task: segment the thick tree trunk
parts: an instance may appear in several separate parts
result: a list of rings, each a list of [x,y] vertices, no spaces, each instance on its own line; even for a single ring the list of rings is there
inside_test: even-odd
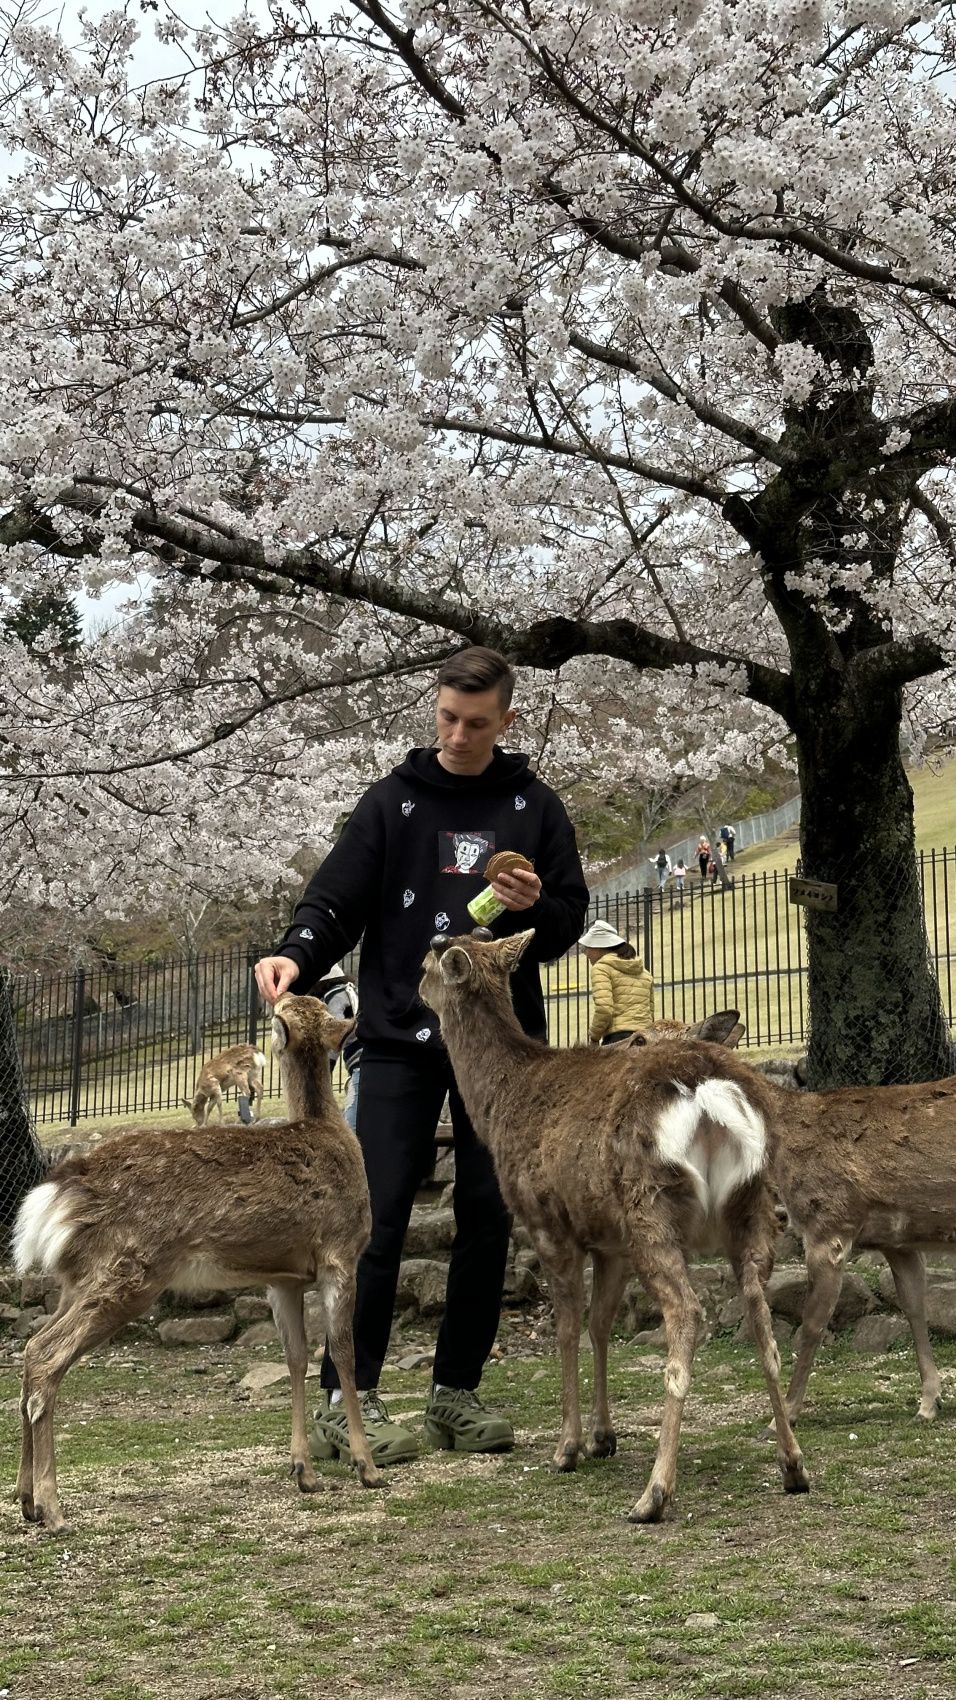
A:
[[[891,692],[879,703],[851,704],[841,691],[839,701],[803,720],[799,757],[802,798],[801,846],[804,876],[838,885],[837,913],[806,910],[809,971],[810,1041],[808,1051],[809,1084],[816,1089],[851,1084],[876,1085],[938,1078],[956,1072],[956,1059],[928,950],[915,848],[912,795],[899,750],[900,700]]]
[[[13,1009],[7,977],[0,971],[0,1254],[4,1250],[8,1234],[25,1193],[45,1176],[45,1167],[42,1154],[31,1125],[17,1043]]]

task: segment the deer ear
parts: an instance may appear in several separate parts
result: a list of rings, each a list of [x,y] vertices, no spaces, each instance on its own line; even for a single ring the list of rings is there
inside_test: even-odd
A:
[[[337,1054],[356,1027],[358,1022],[354,1019],[342,1019],[330,1015],[325,1023],[323,1033],[323,1041],[325,1049],[332,1054]]]
[[[439,967],[442,978],[446,983],[454,985],[463,984],[471,977],[473,969],[472,960],[466,951],[459,946],[451,945],[439,956]]]
[[[706,1017],[699,1024],[692,1035],[698,1039],[733,1048],[742,1035],[743,1029],[733,1038],[734,1029],[739,1023],[739,1010],[729,1009]]]
[[[271,1045],[273,1055],[279,1055],[286,1047],[288,1043],[288,1030],[285,1023],[280,1016],[274,1014],[271,1023]]]
[[[509,973],[513,972],[527,947],[535,935],[535,931],[532,927],[526,931],[512,935],[501,941],[495,954],[497,959],[504,964]]]

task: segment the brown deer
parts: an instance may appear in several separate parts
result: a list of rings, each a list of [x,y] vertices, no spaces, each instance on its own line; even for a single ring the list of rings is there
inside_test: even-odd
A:
[[[793,1225],[803,1238],[808,1272],[808,1290],[787,1402],[792,1421],[802,1409],[813,1359],[840,1294],[845,1264],[853,1248],[880,1250],[890,1266],[899,1302],[912,1332],[922,1385],[917,1417],[934,1420],[941,1405],[941,1384],[930,1343],[926,1318],[924,1249],[956,1250],[956,1076],[934,1082],[886,1087],[849,1087],[820,1092],[775,1090],[780,1138],[774,1177]]]
[[[523,1033],[512,1008],[508,979],[533,935],[533,930],[495,941],[481,928],[474,935],[434,938],[425,961],[420,995],[437,1012],[459,1089],[474,1126],[492,1153],[504,1198],[530,1232],[550,1284],[562,1367],[562,1425],[553,1464],[561,1471],[574,1470],[583,1446],[577,1370],[585,1255],[591,1253],[594,1286],[588,1321],[594,1356],[594,1397],[589,1454],[608,1457],[617,1449],[607,1398],[607,1340],[627,1277],[633,1269],[661,1306],[667,1338],[664,1409],[658,1452],[646,1490],[629,1514],[639,1523],[660,1521],[673,1498],[682,1410],[687,1395],[701,1309],[687,1272],[687,1252],[715,1237],[726,1245],[757,1343],[776,1419],[779,1463],[787,1492],[807,1491],[809,1482],[779,1387],[779,1358],[763,1288],[773,1263],[774,1213],[765,1177],[772,1146],[771,1096],[764,1084],[729,1051],[698,1041],[663,1042],[643,1047],[553,1049]]]
[[[809,1284],[787,1398],[788,1415],[794,1423],[802,1411],[813,1361],[840,1294],[846,1262],[854,1250],[878,1250],[886,1259],[913,1338],[921,1380],[918,1419],[934,1421],[941,1406],[941,1384],[927,1329],[924,1250],[956,1250],[956,1076],[928,1083],[881,1087],[850,1087],[818,1092],[804,1091],[805,1060],[773,1059],[757,1066],[774,1092],[778,1135],[772,1178],[790,1221],[803,1240]],[[634,1041],[655,1043],[661,1034],[650,1028]]]
[[[266,1287],[290,1371],[292,1387],[292,1470],[301,1492],[318,1489],[306,1431],[304,1292],[316,1284],[324,1301],[330,1347],[341,1381],[348,1420],[349,1446],[363,1486],[380,1486],[384,1479],[372,1462],[355,1389],[352,1319],[357,1261],[369,1238],[371,1219],[362,1152],[333,1098],[329,1063],[355,1025],[332,1016],[320,999],[283,995],[274,1006],[272,1052],[279,1054],[291,1119],[283,1124],[237,1129],[152,1130],[106,1142],[87,1154],[69,1157],[24,1198],[13,1232],[14,1262],[21,1274],[36,1268],[63,1281],[58,1310],[26,1344],[21,1402],[22,1449],[17,1491],[24,1517],[56,1532],[64,1526],[56,1482],[53,1423],[57,1387],[75,1360],[147,1310],[164,1289]]]
[[[249,1099],[251,1115],[255,1116],[257,1098],[260,1106],[263,1098],[263,1072],[267,1061],[264,1053],[247,1042],[228,1048],[206,1062],[197,1078],[192,1099],[184,1098],[183,1102],[191,1111],[197,1126],[206,1125],[214,1109],[218,1109],[219,1121],[223,1122],[223,1092],[234,1087]]]

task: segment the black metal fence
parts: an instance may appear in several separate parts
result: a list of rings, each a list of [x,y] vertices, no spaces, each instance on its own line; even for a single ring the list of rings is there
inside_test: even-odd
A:
[[[268,1013],[259,1003],[252,967],[260,951],[249,948],[181,960],[119,965],[56,976],[11,976],[8,980],[24,1077],[36,1123],[76,1123],[92,1117],[130,1117],[176,1108],[190,1097],[202,1063],[223,1048],[248,1040],[267,1050]],[[800,911],[788,903],[787,874],[743,875],[730,868],[733,884],[700,879],[695,868],[680,891],[672,879],[661,894],[654,887],[594,901],[591,916],[605,918],[634,943],[655,979],[657,1015],[690,1021],[727,1006],[739,1009],[745,1022],[745,1046],[796,1050],[806,1034],[806,985],[803,923]],[[946,1014],[953,1021],[952,957],[956,946],[956,851],[927,852],[919,859],[929,948],[936,962]],[[588,966],[582,954],[574,951],[543,971],[552,1043],[566,1045],[587,1037],[589,1013]],[[266,1099],[279,1096],[278,1069],[269,1061],[265,1081]]]

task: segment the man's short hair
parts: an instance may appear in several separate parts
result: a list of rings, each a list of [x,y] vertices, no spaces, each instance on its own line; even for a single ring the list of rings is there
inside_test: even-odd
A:
[[[443,663],[437,674],[437,687],[447,687],[466,693],[478,693],[496,688],[503,709],[507,709],[511,703],[515,682],[514,672],[504,657],[492,649],[479,646],[471,646],[460,651]]]

